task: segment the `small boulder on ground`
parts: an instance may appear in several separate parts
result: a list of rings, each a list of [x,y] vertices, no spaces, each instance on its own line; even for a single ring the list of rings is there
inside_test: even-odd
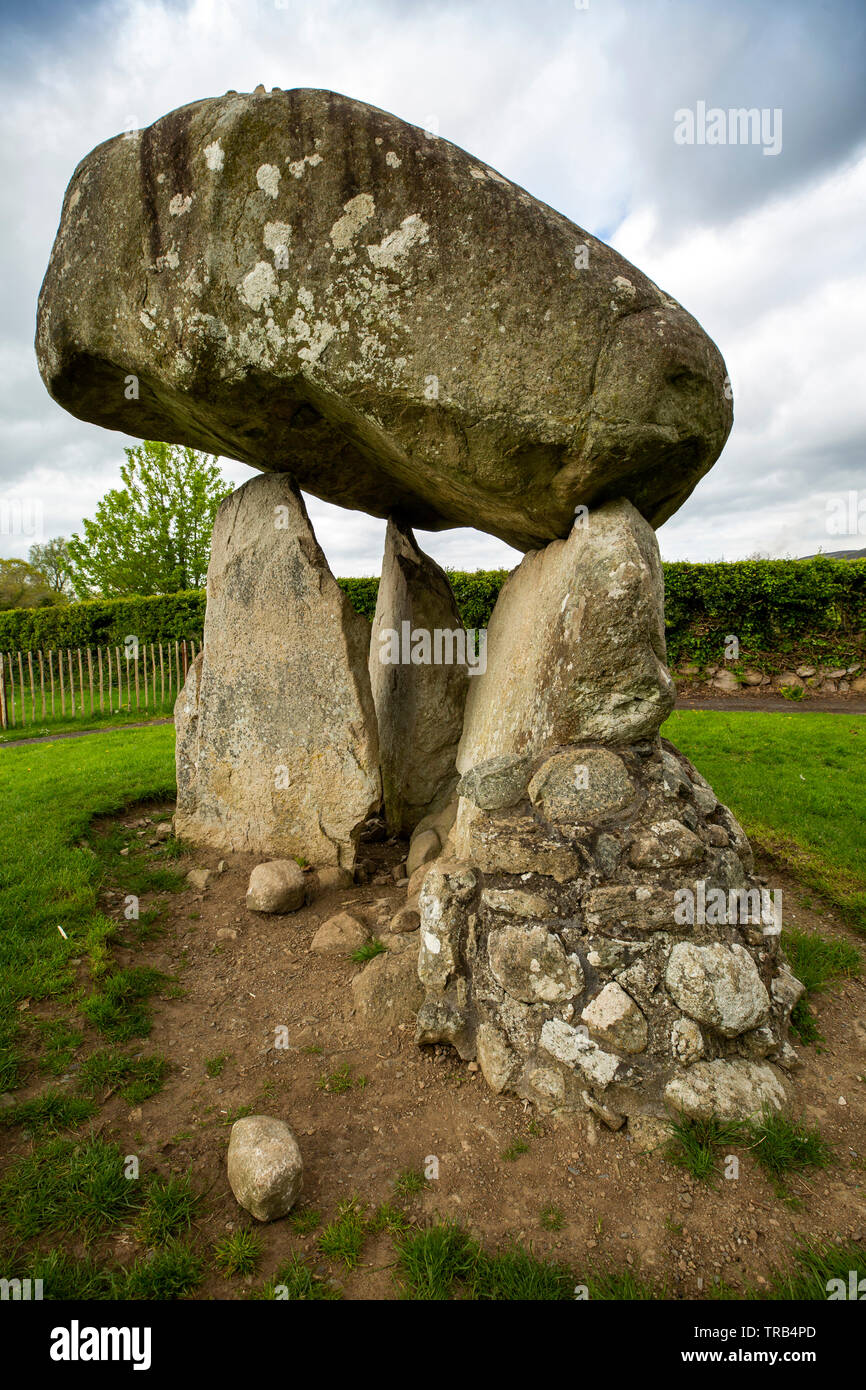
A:
[[[376,955],[352,981],[352,989],[356,1010],[363,1022],[378,1027],[394,1028],[403,1023],[412,1024],[424,998],[424,992],[417,971],[417,952],[413,949]]]
[[[282,859],[258,864],[251,873],[246,898],[246,909],[261,913],[290,913],[304,906],[308,886],[307,877],[295,861]]]
[[[419,898],[417,894],[411,898],[391,917],[389,927],[390,931],[396,933],[407,933],[416,931],[420,926]]]
[[[287,1214],[299,1196],[303,1182],[303,1162],[295,1136],[287,1123],[274,1117],[257,1115],[240,1119],[232,1126],[227,1159],[229,1184],[238,1203],[258,1220],[264,1222],[275,1220]]]
[[[368,938],[369,932],[368,926],[357,917],[348,912],[339,912],[321,925],[315,934],[310,949],[317,953],[350,955],[364,944]]]
[[[345,889],[353,885],[353,873],[346,869],[334,866],[327,866],[317,870],[314,876],[314,885],[319,895],[334,890]]]
[[[194,868],[187,873],[186,878],[191,887],[199,891],[204,890],[211,876],[211,870],[204,868]]]

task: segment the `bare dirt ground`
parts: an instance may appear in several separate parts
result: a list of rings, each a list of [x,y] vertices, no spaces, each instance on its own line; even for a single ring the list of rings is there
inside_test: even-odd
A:
[[[96,1124],[141,1159],[142,1170],[188,1171],[207,1199],[196,1232],[210,1244],[238,1227],[257,1227],[265,1243],[259,1283],[293,1250],[310,1257],[338,1279],[348,1299],[395,1298],[392,1241],[386,1236],[368,1240],[360,1268],[347,1275],[315,1256],[316,1234],[299,1238],[285,1219],[260,1228],[234,1201],[225,1177],[231,1118],[240,1110],[287,1119],[297,1134],[306,1166],[303,1201],[331,1219],[339,1202],[353,1194],[370,1207],[395,1199],[393,1182],[400,1171],[438,1158],[438,1179],[405,1204],[414,1218],[447,1217],[461,1221],[489,1248],[517,1238],[541,1256],[565,1261],[577,1271],[630,1269],[667,1286],[668,1297],[700,1299],[718,1277],[742,1292],[788,1264],[797,1237],[866,1240],[866,987],[862,980],[844,980],[813,1000],[824,1043],[798,1048],[802,1062],[796,1081],[801,1116],[834,1147],[835,1165],[790,1181],[800,1209],[779,1197],[747,1152],[741,1155],[739,1180],[718,1179],[714,1187],[696,1182],[657,1152],[640,1153],[626,1135],[611,1133],[589,1115],[554,1122],[513,1097],[498,1097],[449,1048],[416,1048],[410,1025],[386,1033],[365,1031],[355,1013],[350,981],[362,967],[343,957],[313,955],[309,948],[316,927],[343,908],[367,915],[373,927],[405,901],[405,889],[389,874],[406,847],[393,842],[367,849],[370,883],[326,894],[291,916],[260,916],[247,911],[243,903],[253,857],[230,854],[204,890],[169,894],[163,935],[136,948],[115,947],[118,965],[149,964],[178,979],[184,997],[154,1000],[154,1026],[141,1053],[162,1052],[172,1063],[165,1089],[133,1111],[116,1093],[105,1099]],[[829,910],[808,908],[796,884],[765,866],[770,885],[784,888],[786,924],[857,940]],[[252,1280],[227,1280],[212,1271],[196,1297],[244,1298]],[[319,1082],[346,1063],[358,1084],[343,1094],[327,1093]],[[131,1236],[109,1240],[103,1252],[126,1261],[133,1254]],[[564,1223],[559,1231],[543,1230],[539,1212],[550,1203],[562,1212]],[[119,818],[127,827],[172,807],[138,807]],[[221,855],[198,852],[175,867],[217,867]],[[105,896],[105,911],[122,923],[122,896]],[[502,1155],[517,1140],[529,1150],[510,1162]],[[275,1048],[275,1028],[288,1029],[289,1048]],[[206,1063],[224,1057],[220,1075],[209,1077]],[[89,1035],[84,1052],[99,1044]]]

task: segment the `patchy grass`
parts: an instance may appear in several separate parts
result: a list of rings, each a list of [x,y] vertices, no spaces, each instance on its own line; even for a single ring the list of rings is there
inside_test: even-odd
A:
[[[367,1084],[367,1077],[363,1075],[353,1077],[351,1069],[348,1063],[344,1063],[332,1073],[322,1075],[317,1083],[319,1089],[330,1094],[343,1094],[355,1088],[364,1088]]]
[[[165,975],[150,967],[131,967],[118,970],[106,977],[97,991],[81,1003],[81,1012],[96,1029],[111,1040],[120,1041],[148,1037],[151,1026],[151,1016],[147,1001],[154,995],[162,992],[168,981]]]
[[[392,1235],[399,1235],[409,1230],[413,1224],[409,1215],[402,1208],[396,1207],[389,1203],[381,1203],[367,1223],[367,1228],[372,1235],[386,1232]]]
[[[539,1219],[542,1229],[552,1232],[556,1232],[562,1229],[565,1219],[563,1214],[559,1208],[552,1204],[547,1204],[541,1208],[539,1215]]]
[[[841,1292],[838,1285],[834,1288],[829,1287],[831,1280],[841,1280],[845,1295],[849,1293],[851,1271],[855,1276],[855,1285],[866,1276],[866,1244],[851,1242],[842,1243],[805,1241],[794,1250],[789,1268],[774,1271],[769,1293],[764,1296],[774,1300],[807,1301],[826,1302],[832,1293],[838,1300]]]
[[[717,1173],[719,1153],[723,1146],[730,1146],[743,1143],[745,1134],[743,1125],[723,1122],[715,1119],[706,1120],[690,1119],[683,1115],[671,1125],[672,1138],[665,1155],[671,1163],[686,1170],[699,1181],[711,1183]]]
[[[162,1089],[169,1067],[167,1060],[158,1054],[133,1058],[116,1049],[102,1049],[92,1054],[82,1063],[79,1075],[81,1089],[92,1096],[104,1090],[109,1094],[115,1090],[131,1105],[139,1105]]]
[[[41,1038],[43,1053],[40,1059],[40,1068],[54,1075],[62,1075],[68,1071],[76,1053],[83,1042],[83,1034],[65,1019],[60,1018],[53,1020],[40,1020],[36,1022],[37,1035]]]
[[[809,997],[824,990],[829,983],[841,976],[850,978],[860,974],[862,966],[860,953],[851,943],[831,939],[790,927],[783,933],[782,944],[793,972],[806,988],[806,992],[796,1004],[791,1016],[792,1029],[799,1042],[806,1044],[824,1041],[809,1004]]]
[[[357,1267],[367,1232],[367,1226],[363,1207],[355,1197],[344,1200],[338,1207],[335,1219],[324,1228],[317,1242],[319,1251],[327,1257],[344,1265],[348,1271]]]
[[[583,1282],[589,1301],[634,1301],[661,1300],[667,1297],[665,1286],[653,1284],[629,1270],[617,1272],[590,1274]]]
[[[293,1254],[281,1265],[273,1276],[254,1297],[263,1300],[319,1301],[338,1300],[343,1296],[340,1290],[331,1280],[321,1278],[316,1274],[298,1256]]]
[[[293,1231],[298,1235],[302,1236],[310,1234],[322,1224],[322,1214],[318,1209],[302,1206],[293,1209],[290,1213],[288,1219]]]
[[[263,1250],[262,1240],[254,1231],[239,1230],[222,1239],[214,1248],[214,1261],[217,1267],[226,1278],[252,1275],[258,1267]]]
[[[106,1300],[116,1297],[116,1277],[109,1268],[100,1264],[89,1255],[79,1259],[68,1255],[63,1251],[54,1249],[44,1254],[37,1254],[28,1265],[28,1272],[33,1279],[43,1279],[43,1298],[47,1300]]]
[[[231,1060],[230,1056],[226,1054],[222,1054],[205,1060],[205,1070],[209,1078],[218,1078],[222,1073],[227,1062]]]
[[[399,1242],[395,1278],[403,1298],[420,1301],[441,1301],[457,1298],[481,1301],[557,1301],[574,1298],[575,1276],[566,1266],[542,1260],[517,1245],[508,1246],[503,1251],[489,1254],[460,1226],[451,1222],[441,1222],[404,1236]]]
[[[722,801],[729,805],[757,846],[840,911],[853,928],[866,935],[866,778],[863,774],[866,721],[863,716],[820,713],[724,712],[687,710],[674,712],[661,730],[695,763]]]
[[[0,755],[0,933],[0,1091],[20,1086],[24,1074],[20,1031],[25,1022],[16,1008],[24,999],[74,1002],[75,979],[73,959],[89,956],[95,974],[107,967],[107,946],[119,927],[99,909],[97,895],[106,870],[92,850],[82,847],[93,816],[119,810],[131,801],[174,793],[174,728],[163,726],[48,744],[5,748]],[[51,1070],[59,1064],[59,1054],[72,1043],[30,1024],[32,1043],[47,1045],[46,1060]]]
[[[23,1240],[47,1232],[76,1232],[89,1240],[101,1231],[126,1219],[139,1207],[143,1196],[140,1183],[125,1176],[123,1155],[117,1146],[99,1137],[78,1141],[58,1137],[44,1141],[37,1150],[13,1161],[0,1182],[0,1214],[14,1235]]]
[[[62,1130],[76,1128],[92,1116],[96,1108],[93,1102],[83,1097],[75,1096],[49,1087],[38,1096],[6,1108],[0,1112],[0,1127],[22,1126],[32,1134],[55,1134]]]
[[[504,1150],[501,1156],[504,1162],[515,1162],[520,1156],[524,1155],[530,1151],[530,1144],[524,1140],[515,1140],[509,1147]]]
[[[400,1197],[407,1198],[420,1194],[427,1187],[427,1180],[422,1171],[409,1167],[402,1169],[395,1179],[393,1184],[395,1193]]]
[[[833,1159],[832,1151],[818,1132],[767,1107],[760,1119],[730,1123],[681,1117],[671,1124],[672,1140],[665,1155],[670,1162],[685,1169],[699,1181],[712,1183],[717,1173],[722,1150],[734,1147],[745,1148],[771,1179],[778,1195],[786,1195],[785,1177],[805,1169],[826,1167]]]
[[[163,1248],[140,1258],[119,1278],[118,1298],[134,1300],[175,1300],[183,1298],[194,1292],[204,1277],[205,1268],[203,1259],[190,1244],[172,1240]]]
[[[154,1177],[149,1184],[136,1226],[136,1231],[140,1240],[150,1248],[163,1246],[189,1229],[202,1199],[192,1190],[190,1174],[180,1176]]]
[[[816,1129],[810,1129],[768,1108],[759,1121],[752,1121],[747,1127],[752,1156],[770,1177],[779,1192],[785,1191],[785,1180],[789,1175],[806,1169],[827,1167],[833,1160],[833,1151]]]

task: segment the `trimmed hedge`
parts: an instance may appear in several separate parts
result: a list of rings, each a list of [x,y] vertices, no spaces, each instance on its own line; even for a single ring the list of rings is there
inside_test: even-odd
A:
[[[668,655],[672,665],[683,659],[702,661],[721,658],[726,636],[737,635],[742,651],[782,653],[805,647],[817,657],[866,649],[866,560],[844,561],[819,557],[813,560],[756,560],[702,564],[676,562],[664,564]],[[144,641],[201,638],[204,623],[205,591],[191,591],[165,596],[94,601],[34,610],[0,611],[0,651],[121,644],[129,633]],[[448,571],[463,622],[468,629],[486,627],[507,570],[482,570],[474,572]],[[377,578],[346,578],[338,581],[356,611],[373,620],[378,586]]]
[[[666,632],[669,662],[673,665],[685,658],[701,661],[721,658],[727,634],[736,635],[742,652],[784,653],[807,647],[816,657],[841,652],[861,651],[866,643],[866,560],[845,561],[819,557],[812,560],[752,560],[703,564],[680,562],[664,564]]]
[[[102,645],[122,645],[128,635],[136,635],[140,642],[190,638],[201,639],[204,624],[205,590],[192,590],[162,596],[98,600],[54,606],[39,610],[8,610],[0,612],[0,651],[73,648]]]

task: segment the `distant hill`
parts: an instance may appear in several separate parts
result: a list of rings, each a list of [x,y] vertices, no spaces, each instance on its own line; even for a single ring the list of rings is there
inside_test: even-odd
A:
[[[823,557],[829,558],[846,559],[862,559],[866,558],[866,549],[858,550],[841,550],[830,552],[821,552],[816,555],[808,555],[804,557],[797,557],[804,560]]]

